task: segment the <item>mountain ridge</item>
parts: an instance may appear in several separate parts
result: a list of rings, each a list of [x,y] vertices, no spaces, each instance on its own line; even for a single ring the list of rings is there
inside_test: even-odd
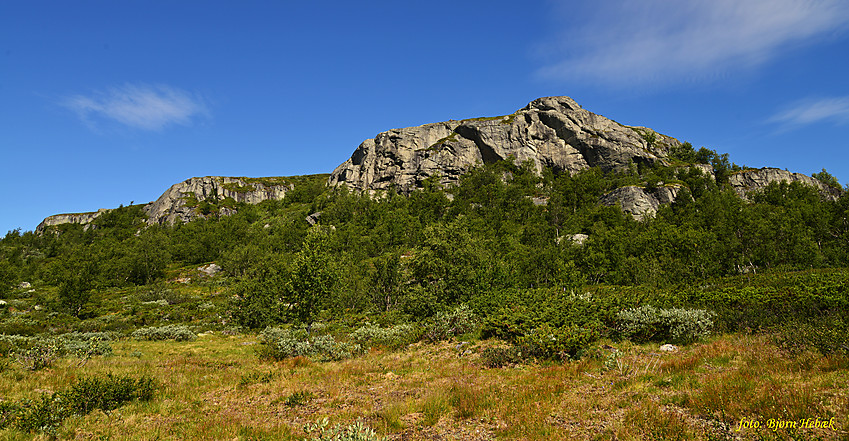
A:
[[[334,169],[327,181],[327,186],[344,186],[351,190],[373,194],[392,189],[408,194],[423,186],[425,181],[435,179],[444,187],[456,184],[460,176],[477,165],[511,159],[517,162],[530,162],[537,174],[548,168],[572,174],[595,166],[607,171],[625,171],[635,166],[672,166],[676,161],[671,155],[672,150],[681,146],[681,141],[646,127],[625,125],[586,110],[568,96],[538,98],[512,114],[499,116],[452,120],[384,131],[360,144],[348,159]],[[149,225],[185,222],[207,215],[225,216],[234,212],[234,205],[239,202],[254,204],[267,200],[282,199],[293,189],[295,177],[272,177],[262,178],[208,176],[194,177],[173,185],[158,198],[143,207]],[[674,201],[681,188],[675,185],[659,185],[649,189],[639,186],[622,187],[605,195],[598,203],[605,205],[618,205],[637,219],[654,214],[659,206]],[[816,187],[823,196],[833,200],[840,196],[842,189],[832,188],[809,176],[769,167],[737,171],[729,176],[728,184],[741,197],[765,187],[772,182],[800,182]],[[87,225],[109,209],[101,209],[95,212],[52,215],[44,219],[35,230],[41,232],[51,226],[69,223]],[[684,167],[698,168],[715,180],[711,166],[703,164],[685,164]]]

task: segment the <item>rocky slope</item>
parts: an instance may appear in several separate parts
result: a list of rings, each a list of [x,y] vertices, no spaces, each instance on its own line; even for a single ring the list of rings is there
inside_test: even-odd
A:
[[[53,215],[46,218],[37,226],[36,231],[40,232],[44,231],[47,227],[70,223],[77,223],[85,226],[102,214],[111,210],[108,209],[101,209],[95,212],[64,214]]]
[[[681,187],[678,185],[668,185],[651,189],[635,186],[627,186],[621,187],[603,196],[599,202],[604,205],[619,205],[623,212],[631,214],[636,220],[641,220],[645,217],[654,215],[657,211],[660,205],[673,202],[677,196]]]
[[[449,121],[387,131],[361,143],[349,159],[337,167],[330,176],[328,184],[373,193],[393,187],[406,194],[420,187],[426,179],[435,178],[443,185],[455,184],[462,174],[478,164],[513,158],[518,162],[529,161],[538,172],[547,167],[572,173],[597,166],[606,171],[627,169],[633,164],[671,164],[668,155],[671,148],[680,145],[679,141],[648,128],[626,126],[585,110],[569,97],[547,97],[538,99],[510,115]],[[209,176],[189,179],[174,185],[155,201],[143,206],[150,225],[190,221],[202,215],[229,215],[237,201],[253,204],[270,199],[282,199],[294,186],[284,178],[241,178]],[[651,189],[635,186],[622,187],[607,194],[598,203],[618,206],[638,219],[655,214],[659,206],[674,201],[680,190],[679,185],[661,185]],[[800,182],[817,187],[826,198],[837,199],[843,190],[827,187],[812,177],[772,168],[736,172],[728,179],[731,186],[742,198],[777,181]],[[36,230],[41,232],[48,226],[69,223],[88,224],[107,209],[91,213],[63,214],[47,217]],[[709,175],[713,173],[709,165],[691,164]]]
[[[187,222],[202,216],[201,208],[202,202],[207,202],[207,209],[215,210],[217,215],[230,215],[233,211],[233,205],[238,202],[256,204],[265,200],[281,200],[294,186],[283,177],[260,178],[208,176],[191,178],[173,185],[156,200],[145,205],[142,210],[148,215],[148,224],[171,224],[175,222]],[[46,217],[35,230],[42,233],[47,227],[68,223],[88,224],[109,209],[101,209],[96,212],[71,214],[60,214]]]
[[[187,222],[199,217],[198,207],[199,203],[205,201],[213,201],[218,203],[218,215],[229,215],[232,211],[232,203],[237,202],[243,202],[251,204],[256,204],[265,200],[276,200],[281,199],[294,187],[280,178],[240,178],[213,176],[191,178],[172,186],[156,200],[146,205],[143,209],[148,216],[148,224],[171,224],[175,222]]]
[[[729,183],[732,187],[741,197],[745,197],[752,192],[761,190],[773,182],[800,182],[818,188],[823,197],[828,199],[835,200],[842,194],[842,190],[828,186],[816,179],[809,176],[775,168],[763,168],[759,169],[747,170],[733,174],[729,178]]]
[[[395,187],[403,192],[409,192],[420,186],[428,178],[436,176],[443,185],[456,182],[460,175],[479,163],[489,163],[513,157],[519,162],[530,161],[539,172],[545,167],[574,172],[596,166],[606,170],[624,169],[631,163],[665,163],[667,149],[678,141],[642,127],[628,127],[585,110],[569,97],[547,97],[536,100],[511,115],[444,122],[387,131],[363,142],[348,160],[336,168],[330,178],[330,185],[345,185],[352,189],[374,191]]]

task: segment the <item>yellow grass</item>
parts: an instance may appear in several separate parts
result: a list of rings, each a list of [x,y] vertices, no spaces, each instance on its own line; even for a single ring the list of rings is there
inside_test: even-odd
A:
[[[333,423],[349,423],[360,420],[393,440],[451,440],[736,439],[846,439],[849,435],[849,372],[847,360],[808,354],[792,357],[779,351],[767,337],[731,335],[688,346],[676,353],[660,353],[655,346],[603,342],[620,350],[619,364],[604,363],[612,350],[600,344],[583,360],[561,364],[516,366],[497,369],[483,368],[478,353],[495,342],[477,342],[472,354],[459,357],[454,344],[416,344],[401,352],[373,351],[359,358],[322,364],[301,358],[274,362],[261,361],[255,356],[256,337],[204,336],[193,342],[151,342],[121,341],[114,344],[114,356],[93,358],[81,369],[74,358],[61,359],[53,367],[32,373],[13,365],[0,374],[0,397],[9,402],[63,389],[80,377],[110,373],[135,376],[146,374],[156,378],[160,385],[154,401],[130,403],[107,415],[101,411],[66,420],[59,432],[59,439],[165,440],[170,439],[215,440],[300,440],[306,437],[303,426],[326,416]],[[768,428],[768,421],[797,421],[807,418],[834,419],[833,428]],[[9,429],[0,432],[0,439],[48,439],[47,435],[25,434]],[[740,421],[760,422],[760,428],[740,427]]]

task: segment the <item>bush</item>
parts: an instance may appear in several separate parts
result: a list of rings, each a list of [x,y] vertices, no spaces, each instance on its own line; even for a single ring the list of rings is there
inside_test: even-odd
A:
[[[600,325],[581,327],[573,325],[554,327],[547,324],[543,324],[524,336],[517,339],[516,343],[520,351],[519,357],[531,357],[549,360],[563,360],[579,358],[581,351],[600,337]]]
[[[304,405],[308,402],[313,398],[313,394],[308,391],[297,391],[288,396],[284,401],[285,405],[291,407],[300,406]]]
[[[83,378],[62,394],[67,410],[76,415],[84,415],[94,410],[101,410],[108,412],[117,408],[127,402],[137,399],[143,401],[152,399],[155,389],[155,384],[153,379],[149,377],[142,377],[138,379],[107,374],[106,377],[93,377]]]
[[[43,432],[51,435],[55,435],[64,420],[70,415],[64,406],[63,400],[61,394],[43,394],[39,399],[33,400],[24,400],[11,410],[12,414],[10,416],[12,426],[21,431],[30,433]]]
[[[439,313],[428,321],[425,327],[424,336],[432,342],[450,339],[455,336],[467,333],[473,330],[476,326],[478,322],[477,317],[467,305],[461,305],[451,311]]]
[[[378,436],[373,429],[369,428],[359,421],[346,426],[336,425],[331,428],[328,427],[329,421],[325,418],[314,424],[309,424],[304,427],[304,431],[308,433],[317,432],[319,436],[308,439],[308,441],[386,441],[387,438]]]
[[[647,305],[620,311],[617,316],[617,327],[622,337],[626,338],[639,343],[653,341],[669,341],[679,343],[688,343],[709,336],[714,326],[713,320],[714,314],[706,310],[698,309],[685,309],[681,308],[661,309]]]
[[[110,342],[117,338],[117,334],[113,332],[92,332],[86,333],[75,332],[58,335],[56,339],[62,346],[64,354],[72,354],[81,358],[87,358],[94,355],[99,355],[103,356],[112,354],[112,347]]]
[[[825,355],[840,354],[849,355],[849,323],[837,317],[825,317],[817,320],[807,321],[792,321],[779,328],[777,343],[783,348],[795,353],[805,349],[814,349]]]
[[[75,333],[61,334],[55,337],[46,337],[42,336],[32,337],[12,335],[0,335],[0,355],[9,354],[28,370],[37,370],[51,366],[54,361],[63,356],[70,355],[82,358],[88,358],[95,355],[110,355],[112,351],[110,341],[115,339],[116,334],[99,332],[89,333]]]
[[[64,419],[74,415],[83,416],[95,410],[111,411],[130,401],[137,400],[146,401],[152,399],[156,388],[154,380],[146,375],[138,379],[108,375],[104,377],[94,377],[84,378],[78,381],[68,389],[50,394],[43,394],[39,399],[22,401],[17,403],[0,403],[0,429],[11,427],[30,433],[41,432],[55,436]]]
[[[304,329],[295,330],[268,327],[259,335],[262,345],[258,350],[260,358],[278,360],[301,356],[313,358],[319,361],[335,361],[350,358],[362,352],[361,345],[342,342],[337,342],[331,335],[311,336]]]
[[[494,368],[499,368],[508,365],[521,363],[523,361],[521,357],[520,349],[516,346],[507,348],[501,347],[493,347],[485,349],[481,354],[481,362],[485,367]]]
[[[366,323],[365,325],[357,329],[350,334],[350,338],[355,342],[364,346],[369,344],[379,346],[395,349],[404,347],[416,341],[420,338],[422,331],[417,327],[413,325],[407,324],[396,325],[388,328],[382,328],[374,324]]]
[[[629,306],[626,302],[633,302],[636,296],[626,295],[596,295],[584,292],[575,293],[570,291],[547,289],[532,289],[530,290],[507,290],[480,296],[475,301],[474,305],[477,312],[485,317],[481,327],[481,338],[495,337],[511,342],[531,332],[539,326],[545,323],[553,327],[571,326],[588,327],[601,323],[611,327],[615,322],[615,312]]]
[[[38,339],[38,341],[28,348],[21,350],[14,351],[14,359],[26,369],[34,371],[49,367],[61,356],[61,346],[56,340]]]
[[[132,338],[139,340],[145,340],[156,341],[163,340],[188,341],[192,341],[196,339],[197,335],[184,325],[165,325],[167,326],[142,328],[132,332]]]

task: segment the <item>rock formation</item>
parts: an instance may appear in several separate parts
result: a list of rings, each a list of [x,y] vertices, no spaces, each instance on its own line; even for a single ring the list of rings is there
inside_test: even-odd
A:
[[[235,202],[242,202],[250,204],[256,204],[265,200],[281,199],[294,187],[280,178],[267,178],[261,179],[210,176],[206,177],[192,178],[172,186],[156,200],[146,205],[143,209],[148,216],[148,224],[172,224],[176,222],[188,222],[200,216],[197,207],[198,202],[206,201],[225,202],[218,209],[220,215],[228,215],[233,213],[232,207],[228,206]]]
[[[479,163],[490,163],[512,157],[518,162],[530,161],[538,172],[546,166],[573,173],[596,165],[604,170],[618,170],[626,168],[632,163],[665,163],[666,152],[670,146],[679,144],[678,140],[658,134],[651,129],[625,126],[604,117],[585,111],[569,97],[549,97],[537,99],[511,115],[444,122],[388,131],[363,142],[348,160],[335,169],[329,180],[330,185],[345,185],[352,189],[370,191],[383,190],[392,186],[406,193],[420,187],[426,179],[436,176],[443,185],[456,182],[461,174]]]
[[[729,177],[729,183],[738,195],[744,198],[751,193],[763,190],[771,183],[784,181],[789,183],[798,182],[816,187],[825,198],[832,200],[836,200],[842,194],[842,190],[827,186],[815,178],[798,173],[794,173],[784,170],[773,168],[763,168],[746,170],[734,174]]]
[[[42,221],[36,228],[37,233],[43,232],[47,227],[70,223],[76,223],[85,226],[102,214],[112,210],[108,209],[100,209],[99,211],[93,212],[66,214],[60,214],[49,216]]]
[[[436,178],[442,186],[456,183],[461,175],[478,164],[489,163],[511,158],[520,163],[529,161],[539,173],[546,167],[571,173],[594,167],[607,171],[627,170],[634,164],[655,164],[670,165],[668,158],[670,148],[680,145],[679,141],[648,128],[626,126],[585,110],[569,97],[549,97],[538,99],[510,115],[441,122],[383,132],[359,145],[350,158],[335,169],[327,184],[373,193],[393,187],[406,194],[422,186],[427,179]],[[151,225],[190,221],[205,214],[230,215],[236,202],[254,204],[271,199],[282,199],[294,186],[284,178],[238,178],[210,176],[189,179],[171,187],[156,200],[142,207]],[[660,205],[673,202],[681,189],[680,185],[660,185],[650,189],[637,186],[626,186],[608,193],[598,202],[608,205],[617,205],[638,219],[654,215]],[[817,187],[824,196],[833,200],[840,196],[843,190],[826,186],[814,178],[773,168],[740,171],[730,176],[729,184],[742,197],[778,181],[800,182]],[[86,225],[108,210],[102,209],[94,213],[61,214],[48,217],[36,228],[39,232],[52,225],[75,223]],[[691,164],[682,167],[696,167],[714,179],[711,165]],[[316,224],[321,212],[307,216],[307,223]],[[534,198],[534,205],[545,205],[548,199]]]
[[[665,204],[673,202],[680,190],[680,185],[666,185],[651,189],[635,186],[627,186],[621,187],[603,196],[599,203],[610,206],[619,205],[623,212],[631,214],[635,219],[640,220],[647,216],[653,216],[661,204]]]
[[[142,210],[148,215],[147,223],[151,225],[158,224],[172,224],[176,222],[187,222],[202,216],[199,207],[202,202],[211,202],[221,217],[235,213],[233,205],[239,202],[254,204],[267,200],[280,200],[293,188],[292,184],[280,177],[256,178],[208,176],[191,178],[172,186],[156,200],[145,205]],[[71,214],[61,214],[50,216],[43,220],[35,230],[42,233],[49,226],[71,223],[87,225],[102,214],[111,211],[110,209],[101,209],[96,212]]]

